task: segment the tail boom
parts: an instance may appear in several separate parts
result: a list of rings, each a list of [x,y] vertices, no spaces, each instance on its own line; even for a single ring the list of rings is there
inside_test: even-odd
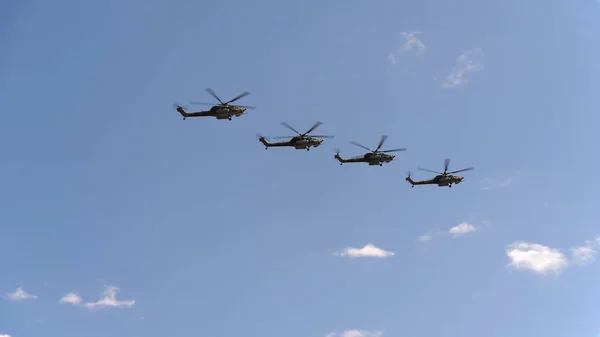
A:
[[[413,186],[418,185],[422,185],[431,184],[432,182],[427,180],[423,181],[414,181],[409,175],[405,180],[411,184]]]

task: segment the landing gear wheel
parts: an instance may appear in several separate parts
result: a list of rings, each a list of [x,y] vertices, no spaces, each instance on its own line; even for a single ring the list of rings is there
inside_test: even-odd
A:
[[[380,163],[379,166],[382,166],[384,164]]]
[[[184,118],[183,116],[183,120],[186,120],[185,116]]]
[[[450,188],[453,186],[451,184],[447,186]]]
[[[309,151],[310,151],[310,147],[307,147],[306,150]]]
[[[229,118],[228,116],[228,120],[231,121],[232,119],[231,115]]]

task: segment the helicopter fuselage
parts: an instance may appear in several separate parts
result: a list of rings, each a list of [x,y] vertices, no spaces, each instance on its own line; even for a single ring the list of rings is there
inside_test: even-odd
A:
[[[272,147],[293,147],[298,150],[310,150],[311,147],[319,147],[324,140],[310,137],[306,137],[295,136],[297,137],[292,137],[289,141],[269,143],[263,138],[259,139],[265,146],[265,148]]]
[[[374,166],[378,165],[381,166],[385,163],[388,163],[394,160],[395,156],[384,153],[378,152],[373,153],[367,153],[361,157],[353,158],[347,158],[349,159],[342,158],[338,153],[333,157],[340,162],[340,166],[344,163],[348,163],[365,162],[370,166]]]
[[[242,115],[245,111],[247,109],[243,108],[222,106],[218,105],[220,106],[214,106],[209,110],[212,115],[218,119],[231,119],[232,116],[238,117]]]
[[[368,153],[363,156],[364,161],[368,163],[370,166],[379,165],[381,166],[382,163],[387,163],[391,162],[394,158],[396,156],[383,153],[377,152],[376,152],[374,153]]]
[[[414,185],[428,185],[426,184],[436,185],[440,187],[450,187],[454,184],[458,184],[463,181],[464,177],[451,175],[436,175],[433,179],[418,181],[414,181],[409,177],[405,179],[414,187]]]

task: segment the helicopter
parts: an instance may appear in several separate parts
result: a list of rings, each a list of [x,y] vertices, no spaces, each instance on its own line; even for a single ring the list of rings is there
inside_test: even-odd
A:
[[[411,185],[412,188],[415,185],[421,185],[434,184],[440,186],[440,187],[445,186],[452,187],[452,184],[458,184],[463,181],[464,177],[453,175],[456,173],[472,170],[475,168],[471,167],[451,172],[447,172],[448,167],[451,159],[445,159],[444,164],[445,168],[443,173],[421,168],[418,169],[424,171],[439,174],[432,179],[420,181],[413,181],[411,178],[411,174],[409,171],[406,179]]]
[[[215,105],[213,103],[191,102],[190,104],[214,105],[209,110],[196,112],[186,112],[184,108],[178,105],[175,105],[176,110],[182,115],[184,120],[188,117],[216,117],[218,120],[227,119],[231,121],[233,116],[239,117],[246,112],[247,109],[253,109],[256,107],[248,106],[232,105],[230,104],[250,94],[247,91],[224,103],[214,92],[211,88],[207,88],[206,91],[217,100],[221,104]]]
[[[323,136],[307,135],[313,131],[323,123],[319,121],[314,124],[309,130],[302,134],[294,128],[285,122],[283,122],[280,124],[298,134],[298,136],[289,136],[273,137],[274,139],[291,138],[287,141],[279,142],[269,143],[265,137],[259,135],[258,138],[261,143],[265,145],[265,149],[268,149],[270,147],[293,147],[296,149],[305,149],[309,151],[311,147],[317,147],[321,145],[324,140],[318,138],[332,138],[335,136]]]
[[[336,159],[340,162],[340,166],[344,163],[363,162],[367,163],[371,166],[377,165],[382,166],[384,162],[388,163],[394,160],[395,155],[387,154],[391,152],[406,151],[406,148],[402,148],[390,150],[380,151],[381,147],[386,140],[388,136],[383,134],[376,150],[372,150],[365,146],[361,144],[351,141],[350,143],[354,145],[362,148],[372,152],[367,153],[362,156],[351,158],[345,159],[340,156],[338,150],[334,157]]]

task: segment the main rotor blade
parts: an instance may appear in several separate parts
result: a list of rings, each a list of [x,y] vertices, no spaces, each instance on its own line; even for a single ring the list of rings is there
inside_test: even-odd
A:
[[[221,99],[217,96],[211,88],[209,88],[205,89],[205,90],[218,101],[222,104],[226,104],[224,103],[223,103]]]
[[[349,142],[353,145],[360,147],[367,150],[367,151],[371,151],[373,152],[372,150],[365,146],[354,141]]]
[[[301,135],[300,132],[299,132],[295,129],[285,122],[283,122],[280,124],[287,128],[295,132],[300,135]]]
[[[190,104],[195,105],[210,105],[214,106],[215,104],[216,103],[212,103],[198,102],[190,102]]]
[[[313,131],[321,125],[322,125],[322,122],[319,121],[315,123],[309,130],[304,133],[304,135],[308,134]]]
[[[379,150],[386,140],[388,136],[387,135],[383,135],[377,147],[374,151],[375,152],[377,152]]]
[[[232,99],[225,103],[223,104],[228,104],[233,102],[250,94],[250,93],[246,91],[244,92]]]
[[[334,138],[334,136],[330,135],[312,135],[309,137],[318,138]]]
[[[467,168],[451,172],[448,173],[452,174],[458,173],[460,172],[469,171],[474,169],[474,167],[469,167],[471,168]]]
[[[425,171],[437,174],[442,174],[442,173],[427,169],[423,168],[418,168],[419,170],[424,171]]]
[[[406,151],[406,148],[400,148],[398,149],[393,149],[391,150],[379,151],[385,153],[393,152]]]
[[[447,173],[448,165],[449,167],[450,159],[448,158],[444,160],[444,173]]]

